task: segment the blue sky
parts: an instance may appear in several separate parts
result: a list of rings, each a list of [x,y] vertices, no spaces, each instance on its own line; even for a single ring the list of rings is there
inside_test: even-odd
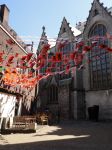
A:
[[[0,0],[0,4],[6,4],[10,10],[9,23],[9,24],[17,33],[19,35],[23,37],[24,36],[38,37],[39,38],[42,32],[42,26],[44,25],[46,28],[46,32],[48,36],[52,38],[57,37],[61,24],[63,17],[65,16],[69,23],[73,26],[75,26],[76,23],[80,21],[85,21],[88,16],[90,8],[91,8],[91,3],[94,1],[92,0]],[[105,4],[103,5],[109,7],[112,6],[112,1],[110,0],[99,0]],[[39,40],[37,39],[36,39],[37,41]],[[36,45],[36,40],[35,43]]]

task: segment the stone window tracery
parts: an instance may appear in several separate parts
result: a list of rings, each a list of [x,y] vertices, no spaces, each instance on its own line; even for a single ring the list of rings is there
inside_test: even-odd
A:
[[[94,90],[103,89],[107,89],[112,88],[111,70],[111,64],[109,52],[104,49],[100,48],[99,47],[100,44],[103,44],[108,45],[108,40],[105,38],[104,39],[100,38],[99,38],[95,47],[93,47],[91,51],[88,54],[88,56],[90,60],[89,68],[90,76],[90,88]],[[101,24],[97,24],[95,25],[91,28],[91,29],[89,33],[89,39],[93,39],[91,38],[97,36],[105,37],[106,35],[107,31],[105,26]]]

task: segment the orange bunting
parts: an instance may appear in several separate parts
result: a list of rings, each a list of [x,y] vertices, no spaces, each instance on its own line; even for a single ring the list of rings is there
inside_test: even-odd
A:
[[[65,73],[68,74],[70,70],[70,65],[67,65],[66,68]]]
[[[83,51],[83,52],[87,52],[91,50],[91,47],[89,46],[84,46]]]
[[[58,50],[62,49],[65,45],[65,43],[61,43],[61,42],[57,44],[57,48]]]
[[[91,41],[91,46],[84,45],[84,42],[82,41],[76,44],[76,47],[74,47],[75,51],[70,52],[63,55],[63,54],[60,49],[61,49],[68,43],[64,42],[57,43],[57,48],[58,48],[56,53],[51,53],[51,55],[48,53],[47,53],[50,48],[50,45],[48,44],[44,44],[37,58],[33,57],[33,53],[28,53],[27,55],[20,57],[22,58],[17,58],[19,54],[17,53],[13,54],[15,55],[8,56],[8,58],[5,63],[4,57],[4,53],[2,52],[0,52],[0,60],[1,66],[5,64],[6,69],[4,72],[3,77],[3,81],[4,81],[6,85],[14,86],[15,87],[18,85],[22,87],[28,88],[33,87],[37,84],[37,82],[43,79],[43,78],[47,78],[49,75],[58,74],[56,73],[62,74],[63,72],[67,74],[68,74],[70,70],[75,71],[77,67],[78,70],[85,69],[85,65],[81,63],[86,52],[92,51],[93,47],[97,45],[98,47],[99,48],[107,50],[108,52],[112,52],[112,48],[108,47],[107,45],[103,44],[98,45],[98,39],[94,39]],[[17,59],[16,64],[17,62],[17,67],[16,65],[17,70],[14,68],[12,68],[12,63],[14,63],[15,58]],[[41,68],[43,68],[45,69],[45,73],[43,74],[38,74],[39,73]],[[8,42],[7,43],[11,45],[15,42],[10,40],[10,39],[6,41]],[[101,56],[96,56],[95,54],[94,58],[98,60],[99,59],[101,59]],[[23,71],[26,71],[27,67],[29,72],[30,73],[26,72],[23,74],[22,70]],[[86,63],[90,63],[91,62],[90,58]],[[35,71],[37,74],[37,76],[35,78]],[[72,67],[75,68],[75,69],[72,69]],[[33,71],[31,70],[32,68],[33,70]],[[10,66],[10,70],[9,68]]]
[[[16,43],[11,39],[7,39],[6,42],[10,45],[12,45]]]
[[[28,57],[26,56],[22,56],[21,60],[25,61],[24,60]]]
[[[78,49],[82,47],[83,45],[84,47],[84,42],[82,41],[76,44],[76,50],[78,47]]]
[[[29,61],[33,55],[33,53],[28,53],[26,57],[26,60]]]
[[[108,52],[112,52],[112,48],[107,47],[106,49]]]
[[[100,44],[99,47],[99,48],[104,49],[108,47],[104,44]]]
[[[51,68],[50,67],[46,69],[46,73],[51,73]]]
[[[61,52],[57,52],[56,55],[56,62],[58,62],[62,61],[62,53]]]

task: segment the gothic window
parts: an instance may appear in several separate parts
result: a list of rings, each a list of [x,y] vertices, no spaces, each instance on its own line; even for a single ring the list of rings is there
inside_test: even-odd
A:
[[[102,44],[108,45],[108,41],[107,39],[99,38],[99,40],[97,42],[96,46],[93,48],[92,49],[88,54],[89,59],[91,60],[89,65],[90,77],[90,88],[94,90],[95,88],[95,90],[102,89],[107,89],[112,88],[111,74],[111,70],[110,57],[109,53],[104,49],[99,48],[99,45]],[[89,38],[91,39],[92,37],[99,36],[104,37],[106,34],[106,27],[104,25],[100,24],[95,24],[97,25],[94,25],[91,29],[89,33]]]
[[[51,85],[48,89],[48,103],[50,104],[54,104],[58,103],[58,87],[54,85]]]
[[[62,49],[63,54],[65,54],[70,53],[71,49],[71,47],[72,43],[68,42],[70,43],[66,44],[65,45]]]

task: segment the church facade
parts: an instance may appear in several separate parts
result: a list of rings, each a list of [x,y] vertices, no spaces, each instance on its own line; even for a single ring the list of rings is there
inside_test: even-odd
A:
[[[107,9],[107,7],[104,7],[102,2],[101,4],[98,0],[94,0],[93,4],[92,2],[92,7],[89,13],[83,34],[83,37],[86,42],[88,38],[89,39],[91,39],[93,37],[97,36],[101,37],[97,42],[98,42],[98,45],[95,46],[91,52],[86,55],[86,59],[90,59],[91,61],[91,63],[90,64],[86,64],[86,68],[83,73],[83,79],[85,91],[86,95],[85,93],[86,108],[90,107],[94,105],[99,105],[99,118],[102,119],[112,119],[112,73],[111,75],[112,69],[112,54],[104,49],[100,49],[98,46],[100,42],[101,43],[102,43],[109,46],[111,49],[112,47],[112,39],[110,38],[108,36],[112,35],[112,9]],[[102,39],[102,37],[108,37],[109,38],[106,38]],[[96,56],[99,59],[95,59]]]
[[[50,76],[46,79],[40,81],[37,97],[36,105],[37,109],[43,109],[48,108],[54,113],[60,113],[60,117],[63,119],[70,119],[68,118],[77,119],[88,119],[88,107],[99,106],[99,119],[112,119],[112,74],[111,75],[112,70],[111,53],[103,49],[99,48],[99,44],[104,44],[111,48],[112,48],[112,40],[110,37],[112,33],[112,15],[111,8],[109,9],[105,8],[102,3],[99,2],[99,0],[94,0],[92,4],[91,10],[89,11],[89,15],[85,23],[83,23],[83,27],[81,29],[81,23],[75,27],[71,27],[64,16],[59,32],[57,40],[62,39],[69,41],[63,49],[63,47],[59,50],[65,54],[73,52],[75,47],[77,43],[76,39],[82,39],[86,45],[91,45],[90,40],[94,37],[98,37],[97,43],[93,49],[85,54],[83,62],[91,62],[89,63],[85,63],[84,69],[80,69],[76,68],[74,71],[70,71],[69,74],[61,73],[63,74],[57,74]],[[50,51],[52,52],[47,55],[52,55],[57,52],[58,42],[56,44]],[[48,41],[44,28],[41,38],[45,38],[48,43]],[[39,49],[43,42],[40,41],[38,51],[39,53]],[[103,37],[107,37],[108,34],[109,38],[101,38]]]
[[[38,107],[37,110],[37,111],[41,109],[42,110],[49,109],[55,116],[58,114],[60,114],[60,118],[63,119],[79,119],[85,118],[85,102],[84,100],[85,94],[83,86],[82,75],[82,70],[77,70],[77,69],[72,72],[72,70],[68,73],[67,74],[64,72],[60,74],[61,73],[57,73],[54,75],[49,76],[48,78],[41,81],[40,82],[38,88],[37,98],[36,101],[37,102],[36,106],[34,101],[34,106]],[[57,41],[67,42],[64,46],[65,47],[61,47],[59,51],[64,55],[70,55],[70,53],[74,51],[74,48],[76,44],[75,39],[76,36],[82,34],[80,33],[82,32],[77,29],[70,26],[65,17],[64,17],[62,21],[62,22],[58,36]],[[38,49],[38,55],[39,55],[42,45],[47,43],[48,45],[49,41],[48,40],[45,32],[45,28],[43,28],[43,30],[40,41]],[[48,57],[50,57],[54,55],[58,52],[58,45],[59,43],[57,42],[55,46],[51,48],[49,54],[48,52]],[[44,68],[40,70],[40,74],[43,73],[44,75]],[[57,70],[54,71],[57,72]]]

